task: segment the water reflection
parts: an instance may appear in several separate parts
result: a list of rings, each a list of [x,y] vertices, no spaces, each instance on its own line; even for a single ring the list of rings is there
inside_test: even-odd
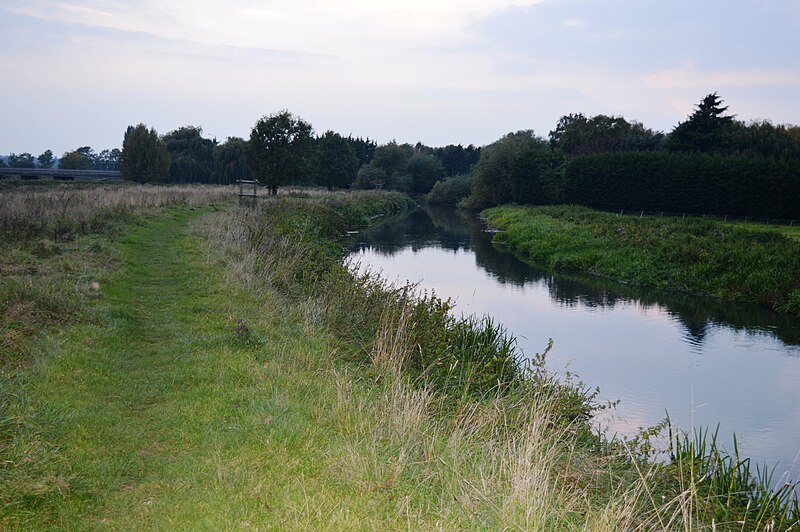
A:
[[[724,444],[731,445],[730,435],[736,432],[741,451],[756,463],[781,464],[775,479],[795,464],[800,444],[800,323],[765,309],[669,292],[643,289],[591,277],[555,275],[542,268],[532,267],[495,248],[480,221],[471,214],[451,209],[424,209],[375,227],[355,238],[354,255],[362,264],[383,271],[388,278],[418,282],[442,296],[455,298],[457,311],[492,315],[515,335],[524,354],[540,351],[551,337],[556,344],[547,361],[551,371],[569,370],[593,386],[599,385],[603,399],[621,402],[599,422],[611,431],[629,435],[664,418],[666,411],[679,428],[719,425]]]
[[[485,226],[473,213],[452,208],[424,207],[388,223],[371,228],[357,238],[354,249],[370,248],[373,252],[383,255],[392,255],[403,249],[419,250],[433,246],[451,251],[469,250],[474,253],[477,264],[499,283],[520,286],[533,283],[545,283],[553,301],[568,307],[613,308],[618,304],[634,302],[645,308],[654,307],[667,313],[682,324],[685,342],[696,348],[701,348],[710,331],[720,326],[753,335],[776,337],[787,345],[800,346],[800,327],[796,320],[781,315],[768,308],[739,304],[673,292],[624,285],[599,278],[561,274],[555,276],[547,270],[526,264],[509,253],[499,251],[492,243],[492,234],[485,231]],[[795,349],[786,354],[799,354]]]

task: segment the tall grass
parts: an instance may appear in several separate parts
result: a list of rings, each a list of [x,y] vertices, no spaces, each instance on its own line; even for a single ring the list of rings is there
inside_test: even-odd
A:
[[[309,326],[323,329],[332,336],[338,360],[329,370],[337,383],[336,428],[346,437],[347,445],[330,451],[341,464],[342,475],[364,487],[397,492],[397,511],[409,517],[410,527],[432,521],[441,527],[545,529],[696,529],[720,523],[711,492],[696,489],[702,476],[686,476],[680,452],[665,466],[648,460],[649,444],[611,442],[592,430],[589,420],[598,409],[592,391],[581,385],[558,379],[543,368],[547,350],[524,363],[512,337],[490,318],[454,318],[448,301],[409,285],[391,285],[378,276],[341,261],[344,253],[336,239],[347,230],[347,209],[358,203],[367,219],[373,209],[391,213],[396,197],[374,194],[370,197],[286,199],[265,203],[258,209],[214,214],[206,223],[212,242],[230,258],[229,272],[255,289],[277,290],[305,309]],[[776,530],[797,523],[798,515],[789,491],[759,492],[768,485],[750,470],[739,470],[745,498],[729,500],[730,514],[749,527],[775,522]],[[750,512],[761,492],[779,503],[758,505],[758,512]],[[706,448],[697,451],[705,460],[719,450]]]
[[[126,224],[134,222],[140,214],[154,208],[173,205],[201,205],[223,201],[235,197],[232,187],[166,186],[119,184],[3,184],[0,188],[0,335],[0,368],[13,372],[13,367],[27,358],[31,340],[42,325],[62,324],[73,319],[86,302],[98,297],[100,285],[113,258],[110,254],[109,239],[119,235]]]
[[[83,184],[55,184],[47,187],[27,185],[0,188],[0,238],[6,242],[38,238],[47,238],[57,241],[64,241],[77,235],[102,232],[118,221],[128,219],[134,211],[172,205],[200,205],[223,201],[234,197],[233,187],[211,186],[169,186],[114,184],[91,185]]]

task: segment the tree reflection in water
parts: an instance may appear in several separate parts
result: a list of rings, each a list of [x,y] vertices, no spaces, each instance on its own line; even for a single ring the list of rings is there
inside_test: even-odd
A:
[[[533,283],[545,283],[553,301],[566,307],[613,308],[618,305],[634,303],[644,309],[655,308],[666,312],[680,322],[687,342],[697,348],[701,347],[709,332],[715,328],[725,328],[755,336],[776,337],[787,345],[800,346],[800,320],[780,315],[768,308],[752,305],[737,304],[717,299],[627,285],[596,277],[554,273],[545,268],[526,264],[511,254],[498,249],[492,243],[492,236],[475,213],[452,208],[427,206],[373,227],[356,237],[353,244],[354,251],[369,248],[382,255],[392,255],[404,249],[410,248],[415,251],[428,247],[437,247],[455,252],[462,250],[473,252],[478,265],[499,283],[520,286]]]

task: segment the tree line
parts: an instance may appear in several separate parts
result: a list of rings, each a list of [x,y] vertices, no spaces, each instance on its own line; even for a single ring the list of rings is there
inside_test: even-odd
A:
[[[797,218],[800,201],[800,127],[761,121],[745,123],[730,114],[717,92],[705,96],[686,119],[666,134],[620,116],[572,114],[562,116],[546,139],[529,130],[511,132],[485,147],[454,145],[440,147],[392,142],[380,145],[368,138],[345,136],[330,130],[316,136],[311,124],[285,110],[258,119],[248,138],[230,137],[223,142],[203,137],[202,127],[183,126],[162,136],[143,124],[126,128],[122,150],[105,150],[96,155],[88,146],[64,154],[59,162],[62,168],[120,169],[124,178],[134,181],[231,184],[239,180],[256,179],[274,193],[284,184],[313,185],[331,188],[386,189],[427,195],[428,201],[480,208],[507,203],[536,204],[573,203],[596,207],[785,218]],[[9,165],[53,165],[54,157],[49,149],[35,160],[30,153],[9,156]]]
[[[718,94],[714,93],[704,97],[687,118],[667,134],[651,130],[636,122],[629,122],[621,117],[599,115],[592,117],[576,114],[563,116],[546,139],[529,130],[510,133],[483,149],[480,159],[469,176],[458,181],[437,183],[428,198],[433,202],[458,203],[466,207],[481,208],[508,203],[543,205],[569,203],[604,209],[644,210],[791,219],[800,218],[800,126],[774,125],[767,121],[745,123],[730,115]]]
[[[480,149],[474,146],[449,145],[444,147],[391,143],[379,146],[374,140],[328,131],[316,136],[310,123],[286,111],[282,111],[259,119],[253,128],[249,139],[231,137],[221,144],[214,139],[203,138],[201,127],[186,126],[161,136],[143,124],[128,127],[124,139],[120,168],[125,178],[137,181],[161,181],[229,184],[241,180],[257,179],[272,191],[287,184],[320,186],[330,188],[388,189],[421,194],[428,193],[437,181],[470,171],[479,158]]]
[[[24,152],[19,154],[11,153],[7,158],[7,163],[0,158],[0,167],[21,168],[51,168],[58,167],[64,169],[87,170],[119,170],[119,158],[122,150],[116,148],[103,150],[98,154],[89,146],[84,146],[72,151],[66,152],[59,158],[55,157],[53,151],[48,149],[35,158],[30,152]]]

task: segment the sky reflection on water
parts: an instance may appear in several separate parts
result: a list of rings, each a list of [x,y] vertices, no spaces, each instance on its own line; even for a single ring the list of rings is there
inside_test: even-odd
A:
[[[493,247],[489,236],[474,217],[449,209],[424,209],[374,228],[357,237],[352,259],[396,282],[410,281],[455,301],[457,313],[495,316],[518,338],[520,348],[528,354],[542,351],[551,337],[555,344],[547,359],[550,370],[575,372],[587,385],[600,387],[602,400],[621,402],[598,420],[612,431],[631,435],[637,428],[657,423],[668,413],[674,424],[686,430],[692,426],[718,426],[724,443],[731,447],[730,433],[736,432],[741,452],[758,463],[779,464],[776,477],[794,465],[793,478],[797,478],[800,465],[797,455],[800,448],[800,323],[767,310],[673,293],[639,289],[590,278],[554,275],[543,269],[532,267]]]

